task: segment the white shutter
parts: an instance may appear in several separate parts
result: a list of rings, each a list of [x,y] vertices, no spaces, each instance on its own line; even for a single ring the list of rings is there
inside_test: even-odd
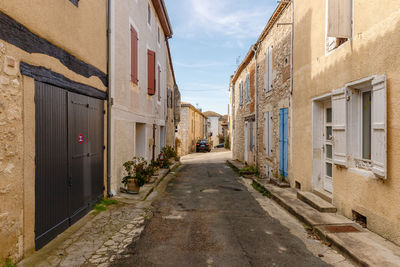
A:
[[[333,137],[333,142],[334,148],[333,159],[334,163],[338,165],[347,166],[347,156],[346,158],[347,150],[346,126],[347,116],[347,107],[346,92],[345,87],[341,89],[337,89],[332,92],[332,105],[333,121],[332,125]]]
[[[268,50],[269,51],[268,62],[268,91],[272,90],[273,88],[273,55],[273,48],[271,45]]]
[[[265,151],[267,155],[268,153],[268,146],[269,148],[268,141],[269,125],[269,112],[266,112],[264,115],[264,151]]]
[[[371,123],[372,127],[371,144],[371,150],[372,170],[374,174],[381,178],[386,179],[387,148],[387,100],[386,96],[387,90],[386,75],[381,75],[383,76],[379,76],[372,81],[372,101],[371,106],[372,110]]]
[[[345,38],[352,38],[352,0],[328,0],[328,7],[327,5],[328,11],[328,37]]]
[[[273,111],[269,111],[268,118],[269,124],[268,122],[269,127],[268,140],[268,156],[271,157],[272,157],[273,147],[273,123],[272,121]]]
[[[265,58],[265,74],[264,89],[267,93],[269,90],[269,46],[266,51]]]

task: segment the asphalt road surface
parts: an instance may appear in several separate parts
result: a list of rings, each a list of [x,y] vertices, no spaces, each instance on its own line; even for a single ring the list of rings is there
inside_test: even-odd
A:
[[[154,202],[154,215],[147,223],[144,231],[138,241],[128,246],[125,252],[125,258],[121,258],[114,262],[114,266],[329,266],[319,258],[313,255],[299,238],[290,233],[289,229],[284,226],[276,219],[268,215],[250,193],[243,184],[239,182],[238,175],[225,164],[226,153],[202,153],[194,155],[183,161],[184,165],[171,182],[162,196]]]

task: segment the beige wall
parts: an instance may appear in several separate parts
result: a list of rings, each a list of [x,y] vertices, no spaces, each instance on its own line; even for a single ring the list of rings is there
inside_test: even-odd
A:
[[[295,20],[294,75],[293,114],[293,172],[296,180],[300,182],[303,190],[312,190],[312,167],[313,161],[312,138],[312,98],[328,93],[335,89],[344,87],[346,83],[370,76],[386,74],[387,78],[387,94],[388,98],[387,109],[388,124],[387,181],[376,179],[373,175],[363,174],[347,169],[333,168],[333,201],[339,212],[351,218],[353,209],[367,217],[368,228],[400,245],[400,180],[396,178],[400,170],[400,166],[396,163],[400,158],[400,122],[399,117],[400,91],[396,88],[400,87],[400,78],[399,69],[400,63],[399,52],[400,35],[397,33],[400,26],[400,2],[396,0],[374,0],[370,1],[354,0],[354,20],[353,38],[331,53],[325,53],[325,0],[314,1],[298,0],[295,6]]]
[[[172,96],[172,105],[168,106],[171,103],[167,104],[166,128],[166,145],[173,147],[175,147],[175,126],[176,124],[174,116],[174,104],[175,100],[174,89],[175,83],[172,71],[173,71],[170,64],[171,63],[168,57],[167,58],[167,89],[171,91],[172,93],[171,98]],[[167,96],[167,101],[169,101],[168,97]]]
[[[65,76],[71,80],[92,86],[103,91],[107,90],[99,78],[95,77],[86,78],[72,71],[62,64],[59,60],[46,55],[36,53],[30,54],[0,39],[0,90],[2,94],[0,98],[0,200],[2,204],[0,208],[0,266],[6,257],[16,261],[34,251],[35,197],[35,167],[34,163],[35,153],[35,124],[34,79],[20,75],[19,63],[23,61],[33,65],[42,66]],[[107,68],[106,63],[106,1],[90,0],[81,2],[78,8],[68,1],[26,1],[18,0],[12,1],[0,0],[0,11],[22,24],[35,34],[70,53],[79,59],[105,72]],[[6,58],[11,58],[15,60],[15,69],[6,65]]]
[[[114,194],[118,194],[122,185],[121,180],[123,176],[123,163],[131,159],[135,156],[143,155],[149,163],[152,159],[152,146],[155,142],[155,157],[159,156],[161,143],[160,136],[160,128],[166,126],[167,106],[167,91],[169,71],[167,48],[163,30],[151,1],[142,1],[121,0],[112,2],[111,11],[112,15],[111,24],[112,29],[111,46],[112,51],[111,56],[111,95],[114,100],[111,114],[112,118],[112,153],[111,160],[112,164],[111,185]],[[161,81],[159,81],[156,73],[156,94],[152,96],[148,94],[147,50],[149,49],[156,53],[156,69],[159,64],[161,68]],[[131,25],[138,32],[138,85],[131,82],[131,73],[130,29]],[[145,136],[139,143],[145,143],[144,156],[136,146],[136,133],[137,125],[145,124],[146,132]],[[147,16],[148,2],[152,9],[151,26],[147,22]],[[161,100],[158,102],[158,86],[159,82],[161,86]],[[160,27],[161,40],[159,44],[157,36],[158,27]],[[155,139],[153,139],[153,124],[156,128]],[[127,141],[121,142],[121,138]],[[132,145],[126,146],[127,143]]]

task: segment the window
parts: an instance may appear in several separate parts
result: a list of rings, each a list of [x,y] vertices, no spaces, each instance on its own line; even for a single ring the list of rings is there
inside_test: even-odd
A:
[[[250,83],[249,74],[247,74],[245,83],[246,89],[246,102],[249,102],[250,98]]]
[[[264,149],[266,153],[267,156],[270,157],[272,156],[273,148],[273,123],[272,118],[273,112],[271,111],[267,111],[264,116]]]
[[[160,27],[158,27],[158,37],[157,35],[158,40],[158,44],[160,44],[161,40],[160,31]]]
[[[239,83],[239,103],[241,107],[243,104],[243,84],[241,80]]]
[[[155,94],[156,84],[155,69],[156,55],[154,51],[148,50],[147,54],[148,74],[148,93],[149,95],[153,95]]]
[[[378,177],[386,179],[386,163],[387,159],[386,152],[387,143],[386,116],[386,75],[381,76],[373,76],[348,84],[345,88],[334,91],[332,95],[332,124],[333,146],[333,160],[335,164],[359,168],[373,172]]]
[[[267,92],[273,89],[273,47],[271,46],[270,45],[267,49],[265,59],[265,91]]]
[[[138,83],[138,35],[135,29],[131,26],[130,28],[131,36],[131,81],[135,84],[137,85]]]
[[[149,3],[148,6],[148,16],[147,21],[148,25],[151,25],[151,7]]]
[[[339,47],[340,46],[352,37],[353,11],[353,0],[327,0],[327,51],[329,52]]]
[[[158,101],[161,101],[161,68],[159,64],[158,67]]]

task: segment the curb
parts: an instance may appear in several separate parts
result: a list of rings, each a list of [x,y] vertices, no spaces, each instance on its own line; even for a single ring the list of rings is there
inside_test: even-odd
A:
[[[180,161],[177,161],[179,162],[175,162],[171,167],[170,166],[167,172],[162,176],[158,179],[157,180],[153,185],[153,187],[149,190],[145,196],[141,201],[145,201],[148,197],[160,183],[166,176],[170,174],[171,171],[176,169],[176,168],[180,166]]]
[[[336,240],[317,227],[320,225],[314,225],[304,216],[294,210],[291,206],[281,199],[273,192],[267,188],[262,184],[255,178],[250,179],[257,185],[263,188],[267,192],[269,193],[271,199],[273,200],[301,222],[311,229],[313,233],[317,235],[321,240],[329,245],[334,247],[336,250],[341,252],[356,264],[360,266],[372,266],[363,259],[359,257],[353,253],[347,248],[343,245],[336,241]],[[238,172],[238,168],[232,164],[228,159],[226,164],[231,167],[234,171]]]
[[[263,185],[259,183],[256,179],[252,179],[254,183],[255,183],[261,187],[270,194],[270,198],[272,199],[303,223],[312,230],[313,233],[317,235],[320,239],[345,255],[351,260],[358,265],[363,266],[370,266],[370,264],[366,263],[363,259],[354,254],[349,251],[346,247],[339,243],[328,235],[325,232],[318,228],[318,225],[313,226],[311,222],[307,218],[303,216],[299,213],[294,210],[291,206],[287,204],[272,192]]]

